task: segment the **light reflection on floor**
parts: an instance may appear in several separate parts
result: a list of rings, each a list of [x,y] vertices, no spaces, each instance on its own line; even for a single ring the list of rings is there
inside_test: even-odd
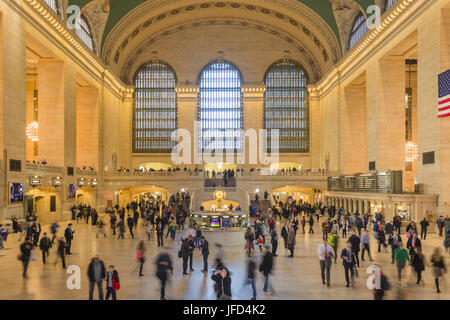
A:
[[[143,227],[139,227],[134,241],[127,236],[124,240],[117,240],[110,235],[106,238],[95,238],[96,228],[90,225],[75,223],[76,234],[72,247],[73,255],[67,257],[67,265],[80,265],[82,272],[82,290],[70,290],[66,288],[66,281],[69,276],[62,268],[60,262],[55,266],[56,254],[56,246],[51,249],[50,263],[44,266],[41,261],[40,251],[36,250],[37,261],[30,262],[29,278],[24,280],[21,276],[21,263],[16,259],[19,249],[18,235],[10,235],[5,250],[0,250],[0,299],[44,299],[49,300],[60,299],[67,300],[88,298],[87,266],[92,256],[98,253],[106,265],[114,264],[119,273],[122,288],[118,293],[118,299],[159,299],[159,284],[155,276],[154,262],[158,249],[155,241],[147,242],[147,261],[144,267],[144,277],[138,277],[137,264],[134,259],[136,247],[140,239],[144,239],[145,235]],[[332,266],[331,277],[331,289],[322,286],[316,249],[322,237],[317,228],[313,236],[298,233],[294,259],[287,259],[288,253],[280,243],[278,255],[276,259],[274,274],[271,280],[277,292],[276,296],[270,296],[262,291],[262,276],[257,279],[258,299],[343,299],[348,300],[373,299],[372,292],[366,288],[366,268],[371,264],[367,261],[362,263],[356,283],[355,288],[345,288],[344,270],[340,260]],[[376,263],[380,264],[393,285],[392,289],[386,293],[386,299],[450,299],[450,291],[444,279],[441,279],[441,295],[435,292],[429,259],[433,248],[442,245],[442,240],[435,235],[430,235],[424,242],[424,253],[428,262],[423,275],[425,285],[415,285],[415,275],[409,267],[405,268],[406,279],[400,288],[396,282],[396,269],[390,262],[390,249],[381,253],[376,253],[375,242],[372,237],[372,254]],[[176,258],[180,243],[167,239],[166,246],[171,253],[175,267],[174,274],[167,290],[168,299],[189,299],[194,300],[215,299],[211,271],[206,275],[200,272],[202,265],[200,251],[196,250],[194,254],[194,271],[187,276],[182,276],[182,260]],[[232,286],[233,298],[247,300],[251,297],[251,286],[243,286],[246,281],[246,256],[242,246],[225,246],[225,261],[232,274]],[[211,243],[210,261],[214,259],[215,249]],[[340,248],[344,245],[345,240],[341,239]],[[44,231],[48,230],[48,226],[44,226]],[[95,291],[94,298],[99,297]]]

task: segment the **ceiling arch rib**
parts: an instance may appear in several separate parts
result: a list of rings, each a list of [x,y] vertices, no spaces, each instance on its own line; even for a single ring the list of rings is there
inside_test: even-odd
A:
[[[270,36],[275,37],[289,44],[289,48],[296,49],[294,55],[305,68],[313,83],[321,79],[322,73],[320,63],[315,55],[299,40],[290,34],[280,32],[269,25],[264,25],[250,20],[222,18],[211,18],[207,20],[193,20],[181,25],[175,25],[170,28],[166,28],[162,31],[155,34],[144,43],[131,53],[127,55],[127,59],[122,66],[120,73],[120,77],[125,83],[130,83],[133,75],[139,66],[152,58],[151,54],[152,50],[156,46],[158,41],[162,41],[165,38],[190,29],[215,26],[224,26],[249,29],[253,32],[259,32],[268,34]],[[246,79],[249,77],[243,77]]]
[[[339,43],[330,28],[326,27],[324,22],[310,9],[299,3],[295,0],[298,12],[288,6],[290,0],[284,0],[280,6],[273,8],[277,1],[271,1],[271,6],[261,6],[240,2],[207,2],[197,3],[185,0],[173,1],[178,5],[183,4],[183,6],[164,6],[159,12],[156,8],[144,10],[144,6],[149,6],[149,3],[145,3],[121,20],[108,36],[103,48],[102,56],[106,63],[119,74],[123,70],[123,65],[128,58],[142,43],[146,43],[148,39],[154,38],[156,34],[165,33],[164,28],[173,30],[173,24],[186,24],[185,22],[194,18],[198,20],[210,20],[212,16],[219,16],[223,19],[235,20],[250,17],[260,25],[271,25],[271,30],[280,34],[290,34],[290,37],[285,37],[287,41],[301,44],[302,55],[308,50],[310,61],[314,57],[317,64],[313,67],[319,70],[315,74],[323,74],[333,66],[341,56]],[[265,2],[260,0],[254,2],[261,3]],[[152,17],[147,13],[152,12]],[[166,22],[172,20],[172,24]]]

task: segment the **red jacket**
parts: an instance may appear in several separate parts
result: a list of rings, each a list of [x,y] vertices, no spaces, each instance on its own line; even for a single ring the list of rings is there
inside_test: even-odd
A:
[[[113,272],[112,279],[113,288],[116,293],[120,288],[120,283],[118,273],[115,269]],[[108,287],[109,272],[107,272],[107,285]]]

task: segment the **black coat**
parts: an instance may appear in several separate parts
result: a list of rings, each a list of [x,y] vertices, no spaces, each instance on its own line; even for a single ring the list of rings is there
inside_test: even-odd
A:
[[[91,282],[95,281],[94,270],[94,262],[91,262],[88,267],[88,277],[90,282]],[[99,262],[101,266],[101,277],[103,280],[106,276],[106,272],[105,267],[103,261],[99,260]]]
[[[204,240],[203,243],[201,243],[200,247],[202,251],[202,255],[209,255],[209,244],[207,240]]]
[[[263,273],[265,277],[271,273],[273,266],[273,257],[272,253],[268,252],[267,251],[264,255],[263,260],[260,266],[259,267],[259,271]]]
[[[352,246],[352,250],[355,252],[359,252],[360,250],[360,243],[361,241],[359,237],[355,235],[351,235],[348,241],[350,241]]]
[[[222,278],[221,274],[214,275],[214,273],[211,277],[211,279],[216,282],[215,287],[217,298],[218,296],[219,299],[222,294],[223,293],[230,297],[232,296],[231,289],[231,278],[229,277],[229,273],[227,270],[227,277],[223,278]]]
[[[410,237],[407,242],[407,244],[406,246],[408,250],[409,248],[411,255],[413,251],[414,253],[414,247],[413,249],[412,243],[413,237]],[[420,239],[416,237],[415,242],[415,247],[421,248],[421,241]]]
[[[73,231],[71,232],[69,228],[66,228],[64,234],[64,238],[65,236],[66,242],[70,243],[73,238]]]

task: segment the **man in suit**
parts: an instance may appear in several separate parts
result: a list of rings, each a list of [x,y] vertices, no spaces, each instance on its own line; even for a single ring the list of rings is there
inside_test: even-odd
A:
[[[160,218],[160,220],[157,222],[156,227],[157,239],[158,243],[158,247],[163,247],[164,229],[164,225]]]
[[[424,218],[420,223],[421,229],[421,239],[426,239],[427,231],[428,225],[429,227],[429,222],[427,221],[425,217]]]
[[[208,272],[208,264],[209,248],[209,244],[207,240],[206,240],[204,236],[201,236],[200,244],[199,248],[202,250],[202,254],[204,265],[202,272]]]
[[[407,242],[407,246],[406,246],[409,251],[410,257],[411,255],[411,261],[415,250],[415,248],[422,248],[421,245],[421,240],[418,238],[416,233],[414,233],[413,232],[412,237],[409,238]]]
[[[128,214],[127,222],[129,229],[130,234],[132,238],[133,240],[134,238],[133,230],[134,224],[134,219],[129,215]]]
[[[42,256],[43,264],[46,264],[46,256],[50,255],[49,254],[49,250],[52,246],[52,243],[46,232],[45,231],[42,238],[40,241],[39,245],[40,249],[42,252]]]
[[[272,255],[275,257],[277,256],[276,251],[277,253],[278,241],[278,233],[276,229],[276,226],[273,226],[273,228],[271,234],[272,251]]]
[[[66,255],[70,255],[72,254],[70,251],[71,247],[71,243],[73,239],[73,236],[74,230],[72,230],[72,225],[71,222],[65,230],[64,235],[66,242]]]
[[[343,260],[343,264],[345,269],[345,273],[346,283],[347,283],[346,287],[350,287],[349,271],[351,274],[351,279],[353,283],[354,275],[354,267],[356,263],[356,261],[354,253],[352,250],[352,246],[351,242],[347,242],[347,246],[343,249],[341,253],[341,257]]]

